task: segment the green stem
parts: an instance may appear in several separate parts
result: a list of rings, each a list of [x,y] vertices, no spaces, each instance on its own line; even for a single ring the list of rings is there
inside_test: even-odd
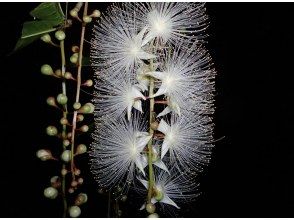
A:
[[[147,203],[151,203],[152,193],[153,195],[154,178],[152,158],[153,149],[152,148],[152,143],[153,139],[152,137],[148,143],[148,163],[149,175],[148,194],[147,199]],[[154,121],[154,98],[150,98],[149,120],[149,136],[150,134],[153,138],[154,131],[151,127],[151,125]],[[154,78],[150,77],[149,96],[149,97],[153,95],[154,93]]]
[[[80,97],[81,77],[82,66],[83,52],[84,39],[85,33],[86,23],[83,22],[82,25],[80,41],[79,54],[78,64],[77,77],[77,85],[75,102],[79,102]],[[75,168],[74,161],[74,154],[75,138],[75,134],[77,121],[77,117],[78,111],[74,111],[74,113],[72,123],[72,128],[71,147],[71,168],[72,176],[73,180],[75,180],[74,169]],[[88,3],[86,2],[84,6],[83,17],[87,15],[88,7]]]
[[[64,41],[60,41],[61,60],[61,69],[63,78],[62,85],[62,92],[65,96],[66,94],[66,83],[64,79],[66,62],[65,56]],[[63,217],[66,217],[67,209],[67,203],[65,189],[66,189],[66,185],[65,176],[62,175],[62,189],[63,207]],[[68,139],[67,138],[67,129],[66,125],[63,125],[62,128],[62,140]],[[63,112],[63,118],[67,118],[67,106],[65,103],[64,108],[65,108]],[[67,168],[66,167],[65,163],[63,163],[62,168],[63,169]],[[63,150],[66,150],[66,147],[63,143]]]

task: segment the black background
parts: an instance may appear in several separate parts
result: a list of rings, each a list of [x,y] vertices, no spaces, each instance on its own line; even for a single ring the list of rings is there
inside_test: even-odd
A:
[[[218,72],[216,83],[217,92],[215,121],[216,125],[216,138],[226,136],[223,140],[217,143],[213,153],[212,162],[201,177],[201,188],[202,194],[195,202],[184,209],[179,216],[188,217],[293,217],[294,203],[294,183],[292,179],[294,163],[293,134],[294,130],[293,119],[293,95],[294,25],[294,3],[208,3],[207,8],[210,21],[208,46]],[[41,64],[59,61],[58,53],[39,41],[11,56],[6,56],[13,48],[20,34],[23,22],[30,19],[29,12],[39,3],[1,3],[0,21],[1,25],[1,56],[0,83],[1,93],[0,106],[1,110],[0,121],[1,130],[0,149],[1,164],[0,183],[0,217],[60,217],[61,203],[45,199],[42,195],[43,189],[49,185],[49,178],[58,169],[54,162],[40,162],[35,155],[36,151],[51,142],[44,132],[46,125],[57,122],[57,113],[46,105],[46,97],[57,94],[61,83],[39,74]],[[96,185],[86,165],[84,190],[89,193],[89,201],[82,209],[82,217],[106,217],[106,198],[96,193]],[[123,208],[123,216],[146,216],[137,210],[136,198],[130,198]],[[105,10],[106,4],[92,3],[89,8]],[[83,157],[80,162],[87,165],[87,158]]]

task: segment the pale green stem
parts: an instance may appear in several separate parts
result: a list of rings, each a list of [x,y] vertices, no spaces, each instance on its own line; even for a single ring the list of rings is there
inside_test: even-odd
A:
[[[80,41],[79,54],[78,64],[77,77],[77,85],[75,102],[79,102],[80,97],[81,77],[82,66],[83,52],[84,39],[85,33],[86,23],[83,22],[82,25]],[[74,169],[75,167],[74,162],[74,158],[75,134],[77,121],[77,117],[78,111],[76,110],[73,115],[72,126],[71,148],[71,168],[72,176],[73,180],[75,180]],[[84,6],[83,17],[87,15],[88,5],[87,1]]]
[[[62,41],[64,40],[60,41],[61,60],[61,69],[63,78],[62,85],[62,94],[66,95],[66,84],[64,79],[66,62],[65,56],[64,41]],[[64,206],[63,211],[63,217],[66,217],[67,209],[67,202],[65,192],[66,187],[65,189],[66,184],[65,180],[65,176],[62,175],[62,188],[63,206]],[[62,128],[62,140],[68,139],[67,138],[67,136],[66,125],[63,125]],[[67,106],[66,104],[64,105],[63,118],[67,118]],[[63,163],[62,168],[63,169],[67,168],[66,167],[65,163]],[[66,150],[66,147],[63,143],[63,150]]]

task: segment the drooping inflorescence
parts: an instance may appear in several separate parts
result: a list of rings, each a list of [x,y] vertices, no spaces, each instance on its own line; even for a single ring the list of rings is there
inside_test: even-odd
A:
[[[204,3],[166,2],[158,3],[131,3],[113,4],[101,18],[101,22],[94,27],[91,45],[91,53],[92,65],[96,72],[95,103],[96,128],[93,138],[91,157],[92,170],[100,186],[110,189],[118,185],[126,189],[132,184],[138,191],[148,190],[147,202],[143,205],[150,214],[155,212],[155,202],[180,209],[180,203],[190,201],[197,196],[196,190],[197,186],[194,178],[210,160],[210,156],[213,145],[213,128],[212,115],[214,111],[214,83],[215,71],[212,66],[211,58],[204,46],[207,26],[207,17]]]

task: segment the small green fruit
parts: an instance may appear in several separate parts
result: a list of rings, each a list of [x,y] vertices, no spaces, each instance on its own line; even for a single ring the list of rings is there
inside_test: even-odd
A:
[[[46,43],[50,43],[51,42],[51,38],[49,34],[46,34],[42,36],[41,39],[42,41]]]
[[[64,32],[65,31],[59,30],[55,32],[55,36],[57,40],[58,39],[60,41],[64,40],[66,36]]]
[[[76,101],[73,105],[73,107],[76,111],[77,110],[81,108],[81,103],[77,102]]]
[[[150,203],[149,202],[146,206],[146,211],[151,214],[154,213],[156,208],[154,204]]]
[[[79,111],[80,113],[89,114],[94,112],[95,108],[95,106],[91,103],[86,103]]]
[[[81,209],[77,206],[71,206],[69,209],[69,213],[70,217],[75,218],[79,216],[80,216],[81,212]]]
[[[53,71],[50,65],[46,64],[45,64],[41,66],[41,73],[45,75],[53,75]]]
[[[48,97],[46,101],[49,106],[56,106],[55,98],[53,97]]]
[[[61,95],[60,93],[57,97],[57,102],[62,105],[65,105],[67,103],[68,99],[66,95],[61,93]]]
[[[93,81],[90,79],[88,79],[84,84],[84,86],[88,86],[89,87],[93,86]]]
[[[86,125],[82,125],[84,126],[80,127],[80,130],[83,132],[87,132],[89,129],[90,128]]]
[[[69,72],[65,72],[64,77],[66,79],[72,79],[73,78],[71,73]]]
[[[77,121],[81,122],[82,121],[84,120],[84,116],[80,114],[78,114],[77,117]]]
[[[78,15],[78,11],[76,9],[72,9],[71,11],[70,9],[70,15],[73,17],[77,17]]]
[[[56,127],[54,126],[48,126],[46,129],[46,131],[47,135],[52,136],[53,136],[57,135],[58,131]]]
[[[65,125],[69,124],[68,123],[68,122],[67,118],[61,118],[60,120],[60,124]]]
[[[70,145],[70,141],[66,139],[64,140],[63,141],[63,145],[66,147]]]
[[[83,204],[87,202],[88,198],[87,194],[83,193],[80,193],[77,197],[75,201],[75,205],[77,205],[78,206]]]
[[[55,188],[51,187],[49,187],[45,189],[44,192],[44,196],[50,199],[55,199],[57,197],[58,193],[58,192]]]
[[[50,151],[49,150],[41,149],[37,151],[36,155],[40,160],[44,161],[48,160],[52,158],[52,155]]]
[[[70,150],[66,150],[62,152],[64,153],[61,154],[61,159],[65,162],[69,162],[71,159],[71,151]]]
[[[76,64],[78,61],[78,56],[79,58],[78,53],[74,53],[70,58],[70,62],[74,64]]]
[[[84,15],[83,20],[85,23],[90,23],[92,20],[93,19],[89,16],[85,16]]]

